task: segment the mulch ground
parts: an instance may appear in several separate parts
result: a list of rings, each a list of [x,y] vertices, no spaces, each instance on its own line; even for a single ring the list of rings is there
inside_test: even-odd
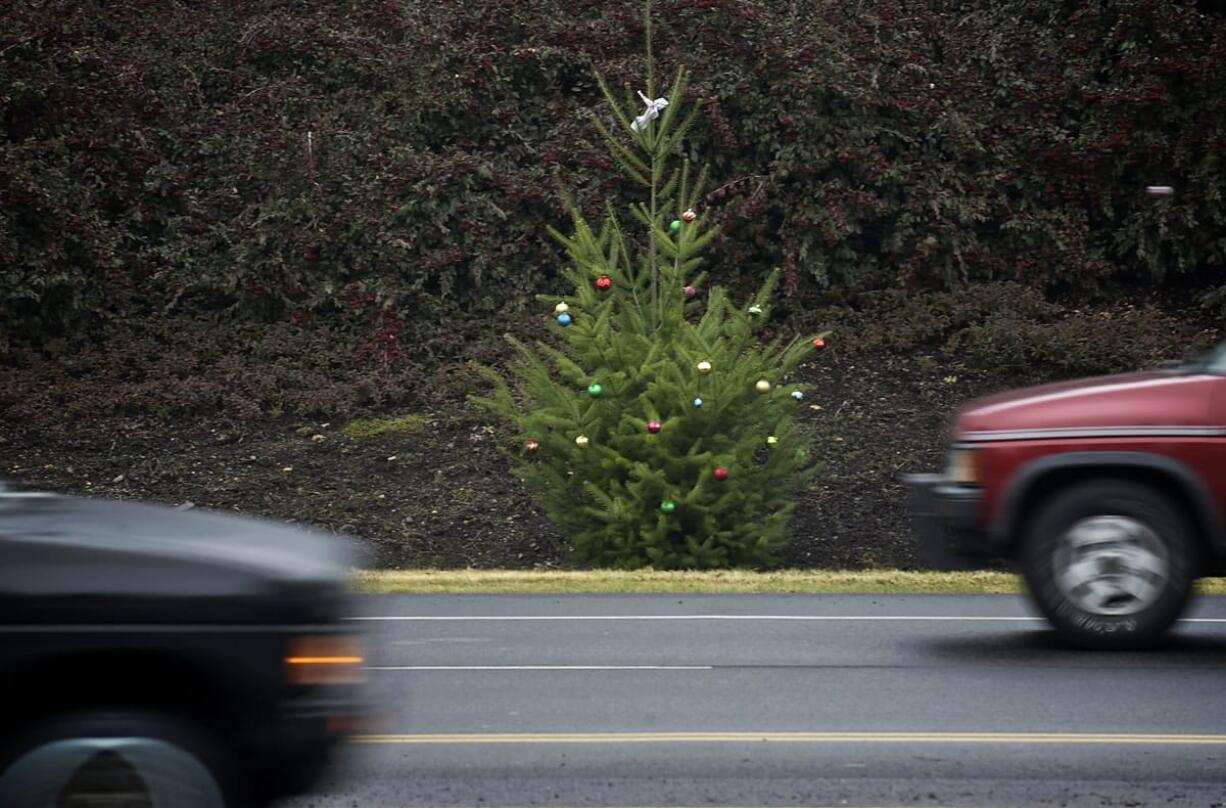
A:
[[[372,565],[388,568],[455,567],[528,569],[565,566],[565,539],[532,504],[528,491],[510,475],[496,445],[499,433],[461,397],[465,386],[452,380],[447,396],[432,400],[422,431],[355,440],[342,434],[344,424],[282,417],[240,421],[216,416],[168,419],[110,416],[37,426],[0,417],[0,475],[37,488],[94,496],[130,498],[248,512],[358,535],[369,540]],[[1011,384],[966,369],[950,359],[911,355],[843,357],[832,348],[801,369],[802,380],[816,386],[802,417],[813,429],[811,452],[822,459],[823,471],[799,500],[784,566],[804,568],[916,567],[899,474],[941,467],[951,413],[960,401]]]

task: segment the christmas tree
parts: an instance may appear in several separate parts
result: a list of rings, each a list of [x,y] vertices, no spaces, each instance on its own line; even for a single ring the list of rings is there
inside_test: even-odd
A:
[[[788,382],[798,363],[825,343],[822,335],[764,342],[757,335],[769,318],[777,274],[772,272],[752,298],[737,306],[719,286],[703,292],[702,254],[719,231],[701,205],[705,173],[694,178],[679,149],[696,116],[680,112],[687,76],[680,70],[667,97],[654,97],[648,1],[646,92],[638,94],[646,108],[633,118],[637,105],[630,93],[622,104],[597,77],[613,117],[611,123],[594,122],[618,166],[643,192],[628,207],[634,233],[609,203],[597,229],[570,203],[573,231],[569,236],[551,229],[570,261],[562,272],[575,290],[568,296],[539,298],[552,308],[553,340],[529,345],[508,335],[518,355],[508,380],[487,367],[480,370],[493,383],[493,395],[473,400],[514,425],[513,472],[534,486],[544,511],[569,536],[575,561],[600,566],[667,569],[761,566],[774,564],[785,542],[794,496],[814,471],[794,413],[805,396],[804,386]]]

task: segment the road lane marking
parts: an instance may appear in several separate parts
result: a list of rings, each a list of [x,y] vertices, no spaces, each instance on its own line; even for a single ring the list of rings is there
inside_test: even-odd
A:
[[[432,666],[379,666],[367,667],[362,670],[369,671],[704,671],[713,670],[713,666],[707,665],[467,665],[446,665]]]
[[[472,616],[450,615],[407,615],[403,616],[365,616],[348,618],[355,621],[390,622],[450,622],[479,621],[522,622],[541,621],[803,621],[826,622],[892,622],[1042,622],[1044,618],[1027,616],[974,616],[858,615],[854,616],[834,615],[530,615],[480,615]],[[1226,618],[1186,618],[1178,621],[1182,623],[1226,623]]]
[[[841,744],[990,744],[1095,745],[1181,745],[1226,746],[1226,734],[1046,733],[924,732],[659,732],[641,733],[625,732],[621,733],[549,733],[377,734],[353,736],[350,742],[362,744],[403,745],[560,744],[777,743]]]

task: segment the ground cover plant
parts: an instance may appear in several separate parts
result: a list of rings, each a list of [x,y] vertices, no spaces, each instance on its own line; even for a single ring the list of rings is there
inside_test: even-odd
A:
[[[559,289],[557,252],[540,236],[543,223],[564,224],[567,213],[552,192],[557,174],[588,216],[625,181],[584,121],[600,97],[591,75],[598,68],[616,89],[637,76],[642,28],[638,0],[463,0],[307,3],[296,0],[178,2],[37,0],[0,9],[0,341],[47,346],[58,335],[89,341],[154,313],[205,313],[223,322],[328,321],[362,334],[361,358],[427,364],[459,354],[497,318],[530,309],[537,293]],[[1158,0],[910,2],[891,0],[660,0],[656,41],[664,76],[684,61],[699,69],[684,98],[704,113],[682,147],[720,177],[702,201],[722,223],[709,271],[730,289],[753,290],[773,266],[782,268],[787,311],[805,312],[831,289],[958,287],[972,280],[1016,280],[1045,292],[1114,294],[1127,285],[1218,285],[1226,240],[1222,147],[1226,137],[1226,17],[1216,4]],[[1175,195],[1156,199],[1142,193],[1147,184],[1171,185]]]

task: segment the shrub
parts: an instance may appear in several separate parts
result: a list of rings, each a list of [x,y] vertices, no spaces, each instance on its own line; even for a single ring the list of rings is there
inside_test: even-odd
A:
[[[1053,322],[1026,320],[1011,312],[1004,312],[953,336],[949,348],[981,367],[1005,374],[1013,372],[1023,376],[1063,377],[1093,375],[1142,369],[1209,349],[1214,337],[1213,333],[1197,329],[1186,321],[1156,309],[1123,307],[1087,312],[1072,312]]]
[[[905,292],[897,289],[849,295],[842,304],[818,307],[798,318],[812,327],[834,329],[837,338],[834,342],[840,352],[862,353],[940,350],[951,337],[974,325],[981,324],[1003,311],[1026,321],[1046,322],[1054,319],[1061,308],[1046,301],[1039,292],[1016,283],[974,284],[955,292]]]
[[[0,413],[6,421],[43,427],[71,425],[81,419],[119,417],[142,420],[210,416],[247,420],[283,415],[301,418],[341,418],[409,403],[420,391],[422,374],[415,367],[353,361],[364,338],[338,329],[305,328],[289,324],[220,326],[211,319],[179,315],[168,318],[144,318],[138,334],[62,355],[53,360],[25,348],[14,351],[8,366],[0,366]]]
[[[637,70],[638,0],[381,0],[373,2],[87,0],[70,5],[43,1],[7,4],[0,19],[0,332],[26,342],[168,310],[231,310],[267,320],[308,313],[358,319],[370,330],[366,353],[386,358],[453,356],[498,317],[527,311],[534,293],[559,288],[559,255],[538,234],[565,216],[550,192],[556,177],[586,213],[623,182],[583,124],[596,96],[591,71],[599,68],[619,89]],[[1226,250],[1222,147],[1226,137],[1226,17],[1190,2],[1154,0],[1052,4],[1041,0],[900,3],[895,0],[661,0],[659,40],[663,70],[687,60],[703,68],[686,95],[705,115],[680,149],[726,179],[704,199],[724,224],[710,272],[736,292],[754,289],[771,267],[783,267],[783,291],[799,300],[826,288],[957,287],[969,280],[1017,280],[1028,286],[1062,290],[1177,278],[1221,268]],[[1175,197],[1153,200],[1140,191],[1151,182],[1176,186]]]

